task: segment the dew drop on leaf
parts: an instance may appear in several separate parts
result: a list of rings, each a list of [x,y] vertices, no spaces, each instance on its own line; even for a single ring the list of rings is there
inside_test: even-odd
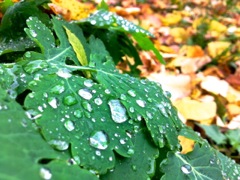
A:
[[[78,92],[79,95],[83,98],[87,100],[90,100],[92,98],[92,94],[90,93],[88,89],[80,89]]]
[[[57,99],[54,97],[49,97],[48,99],[48,103],[52,108],[56,109],[57,107]]]
[[[136,103],[141,107],[145,107],[145,103],[146,105],[145,101],[141,100],[136,100]]]
[[[58,72],[55,73],[60,77],[67,79],[71,77],[73,75],[71,75],[69,70],[65,68],[61,68],[63,69],[59,69]]]
[[[126,95],[122,94],[120,96],[121,101],[122,100],[126,100],[127,99]]]
[[[61,151],[68,149],[69,145],[66,141],[58,140],[52,140],[48,142],[48,143],[54,147],[54,148],[58,150],[63,150]]]
[[[135,90],[128,90],[128,94],[133,97],[136,97],[136,93]]]
[[[109,108],[110,106],[111,116],[114,122],[118,123],[122,123],[126,121],[127,120],[127,116],[125,107],[123,106],[119,100],[111,100],[108,102]]]
[[[74,124],[72,121],[69,120],[64,123],[65,128],[69,131],[71,131],[75,129]]]
[[[102,99],[101,98],[97,98],[95,99],[94,100],[95,104],[100,105],[102,104]]]
[[[65,88],[63,85],[57,85],[53,87],[50,91],[51,93],[58,94],[58,95],[64,92]]]
[[[71,106],[77,103],[78,102],[76,98],[74,96],[70,95],[69,95],[65,97],[64,96],[63,103],[66,105]]]
[[[89,22],[93,25],[97,24],[96,23],[96,20],[92,20]]]
[[[132,155],[134,154],[134,149],[130,148],[129,150],[128,148],[127,154]]]
[[[49,172],[51,171],[45,168],[41,168],[40,170],[40,174],[41,178],[43,178],[45,180],[50,180],[52,176],[51,172]]]
[[[181,166],[181,170],[184,174],[188,174],[192,172],[192,168],[189,164],[185,164]]]
[[[104,91],[106,94],[110,94],[112,92],[108,89],[104,89],[106,90]]]
[[[73,113],[75,117],[80,118],[82,117],[82,111],[80,110],[75,110]]]
[[[93,81],[90,79],[88,79],[84,81],[84,85],[87,87],[92,87],[93,85]]]
[[[29,31],[32,37],[37,37],[37,33],[33,30],[32,29]]]
[[[130,107],[129,110],[131,113],[134,113],[135,110],[134,107]]]
[[[85,100],[82,104],[83,108],[89,112],[92,112],[92,108],[90,104],[86,101]]]
[[[90,140],[90,145],[95,148],[100,149],[102,150],[107,148],[108,146],[108,138],[106,134],[107,133],[105,133],[102,131],[98,131],[96,132],[95,132],[91,135]]]

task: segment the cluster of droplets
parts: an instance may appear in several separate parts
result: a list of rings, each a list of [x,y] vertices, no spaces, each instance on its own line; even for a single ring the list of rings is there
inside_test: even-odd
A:
[[[85,20],[91,23],[90,24],[101,27],[105,26],[106,27],[116,27],[121,28],[125,31],[133,33],[141,33],[149,36],[153,36],[151,33],[145,30],[131,22],[127,20],[122,17],[115,14],[114,13],[103,10],[98,10],[100,11],[97,11],[88,18]]]

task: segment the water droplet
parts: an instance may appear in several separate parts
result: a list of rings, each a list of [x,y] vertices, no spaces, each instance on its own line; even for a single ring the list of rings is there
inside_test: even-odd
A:
[[[69,145],[66,141],[58,140],[52,140],[48,142],[48,143],[54,147],[54,148],[58,150],[63,150],[61,151],[68,149]]]
[[[127,99],[126,95],[122,94],[120,96],[121,101],[122,100],[126,100]]]
[[[125,144],[127,142],[123,139],[120,139],[120,144]]]
[[[100,105],[102,104],[102,99],[101,98],[97,98],[95,99],[94,100],[95,104]]]
[[[66,105],[71,106],[77,103],[78,102],[76,98],[74,96],[70,95],[69,95],[65,97],[64,96],[63,103]]]
[[[134,107],[130,107],[129,110],[131,113],[134,113],[135,110]]]
[[[96,20],[92,20],[89,22],[93,25],[95,25],[97,23]]]
[[[83,108],[89,112],[92,112],[92,108],[90,104],[86,101],[82,102],[82,104]]]
[[[146,110],[146,114],[149,119],[153,119],[152,113],[151,113],[147,111]]]
[[[185,164],[181,166],[181,170],[184,174],[188,174],[192,172],[192,168],[189,164]]]
[[[75,110],[73,113],[75,117],[80,118],[82,117],[82,111],[80,110]]]
[[[58,95],[64,92],[65,88],[63,85],[57,85],[53,87],[50,91],[51,93],[58,94]]]
[[[134,154],[134,149],[130,148],[129,150],[128,148],[127,154],[132,155]]]
[[[136,171],[137,169],[136,165],[133,165],[131,166],[133,171]]]
[[[145,103],[146,105],[145,101],[141,100],[136,100],[136,103],[141,107],[145,107]]]
[[[46,61],[40,60],[35,60],[33,61],[32,61],[28,63],[24,66],[24,70],[29,74],[31,74],[36,72],[40,70],[48,67],[48,65]]]
[[[54,97],[49,97],[48,99],[48,103],[52,108],[56,109],[57,107],[57,99]]]
[[[88,89],[80,89],[78,92],[79,95],[83,98],[87,100],[90,100],[92,98],[92,94],[90,93]]]
[[[87,87],[92,87],[93,85],[93,81],[90,79],[88,79],[84,81],[84,85]]]
[[[23,55],[27,58],[30,58],[31,56],[31,52],[27,52]]]
[[[30,29],[29,33],[30,33],[32,37],[37,37],[37,34],[34,30]]]
[[[108,138],[106,134],[107,133],[105,133],[102,131],[96,131],[98,132],[94,132],[90,138],[90,145],[95,148],[100,149],[102,150],[107,148],[108,146]]]
[[[135,90],[128,90],[128,94],[133,97],[136,97],[136,93]]]
[[[119,100],[111,100],[108,102],[109,108],[110,106],[111,116],[114,122],[118,123],[122,123],[126,121],[128,119],[127,116],[125,107],[123,106]]]
[[[75,129],[74,124],[72,121],[69,120],[64,123],[65,128],[69,131],[71,131]]]
[[[40,171],[40,176],[45,180],[50,180],[52,176],[51,172],[49,172],[51,171],[45,168],[41,168]]]
[[[112,92],[108,89],[104,89],[106,90],[104,91],[106,94],[110,94]]]
[[[71,77],[73,75],[70,74],[70,70],[69,70],[65,68],[61,68],[63,69],[59,69],[58,72],[55,73],[60,77],[67,79]]]

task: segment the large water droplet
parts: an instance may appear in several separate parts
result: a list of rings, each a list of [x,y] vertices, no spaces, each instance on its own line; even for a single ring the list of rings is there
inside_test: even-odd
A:
[[[50,91],[52,93],[56,94],[60,94],[64,92],[65,88],[63,85],[57,85],[53,87]]]
[[[45,168],[41,168],[40,171],[40,176],[45,180],[50,180],[52,176],[51,172],[49,172],[51,171]]]
[[[64,96],[63,103],[66,105],[71,106],[77,103],[78,102],[76,98],[74,96],[70,95],[69,95],[65,97]]]
[[[71,131],[75,129],[74,123],[71,121],[69,120],[64,123],[65,128],[69,131]]]
[[[136,103],[141,107],[145,107],[145,103],[146,105],[145,101],[141,100],[136,100]]]
[[[73,113],[75,117],[80,118],[82,117],[82,111],[80,110],[75,110]]]
[[[136,97],[136,93],[135,90],[128,90],[128,94],[133,97]]]
[[[108,146],[108,138],[106,134],[107,133],[105,133],[102,131],[98,131],[96,132],[95,132],[91,135],[90,140],[90,145],[95,148],[100,149],[102,150],[107,148]]]
[[[48,142],[48,143],[54,147],[54,148],[58,150],[63,150],[61,151],[68,149],[69,145],[66,141],[60,140],[52,140]]]
[[[185,164],[181,166],[181,170],[184,174],[188,174],[192,172],[192,168],[189,164]]]
[[[80,89],[78,92],[79,95],[83,98],[87,100],[90,100],[92,98],[92,94],[90,93],[88,89]]]
[[[49,97],[48,99],[48,103],[52,108],[56,109],[57,107],[57,99],[54,97]]]
[[[108,102],[109,108],[110,106],[111,116],[114,122],[118,123],[122,123],[126,121],[128,119],[127,116],[125,107],[123,106],[119,100],[111,100]]]

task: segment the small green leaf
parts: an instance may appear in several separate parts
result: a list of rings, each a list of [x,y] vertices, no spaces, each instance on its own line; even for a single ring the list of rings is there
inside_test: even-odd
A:
[[[239,152],[240,152],[240,129],[232,129],[234,130],[229,130],[226,132],[226,136],[229,140],[231,145]]]
[[[218,126],[214,125],[209,125],[211,126],[199,124],[197,125],[199,126],[203,129],[204,129],[205,132],[207,136],[218,144],[225,144],[227,139],[225,135],[224,134],[220,132],[220,128]]]
[[[178,152],[169,152],[166,160],[161,163],[161,168],[163,173],[164,171],[165,175],[161,178],[162,180],[175,179],[179,180],[190,179],[207,179],[205,180],[223,179],[223,178],[219,164],[220,163],[218,158],[214,149],[212,149],[209,145],[205,144],[201,146],[197,143],[195,146],[193,151],[189,153],[185,154],[181,154]]]
[[[79,61],[82,66],[87,66],[88,64],[87,55],[86,57],[85,51],[82,44],[78,38],[68,29],[65,27],[64,27],[66,31],[68,38],[68,39],[74,50],[74,51],[76,54]],[[92,77],[91,76],[90,72],[86,71],[85,74],[86,72],[86,77],[88,78]]]

